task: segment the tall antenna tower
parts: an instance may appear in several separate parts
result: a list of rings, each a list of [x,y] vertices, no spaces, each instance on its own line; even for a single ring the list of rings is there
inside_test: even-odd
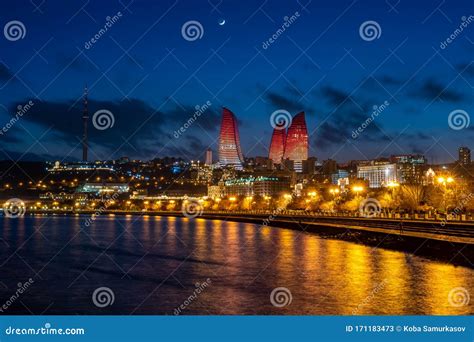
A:
[[[83,102],[83,113],[82,117],[83,121],[83,132],[82,147],[83,151],[82,156],[82,160],[87,163],[88,157],[88,121],[89,117],[88,108],[88,91],[87,84],[84,89]]]

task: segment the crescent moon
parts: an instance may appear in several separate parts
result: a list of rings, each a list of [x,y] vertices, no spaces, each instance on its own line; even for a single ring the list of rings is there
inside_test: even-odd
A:
[[[222,26],[225,24],[226,20],[225,19],[221,19],[223,20],[219,21],[219,25]]]

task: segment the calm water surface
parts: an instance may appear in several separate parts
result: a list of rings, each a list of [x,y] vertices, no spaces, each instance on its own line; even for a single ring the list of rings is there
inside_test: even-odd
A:
[[[14,294],[19,282],[23,284],[31,277],[35,282],[4,310],[4,314],[172,314],[182,304],[181,314],[430,314],[474,314],[474,270],[433,261],[399,252],[373,248],[348,242],[321,238],[315,235],[289,230],[240,223],[211,220],[162,217],[102,216],[86,228],[86,216],[26,217],[15,219],[0,218],[0,306]],[[115,299],[112,305],[100,309],[92,303],[92,293],[99,287],[107,287],[113,290]],[[270,300],[272,289],[285,286],[291,293],[292,302],[282,308],[273,306]],[[450,304],[448,297],[451,290],[458,287],[465,289],[472,297],[469,303],[458,307]],[[195,298],[197,284],[201,284],[202,291]]]

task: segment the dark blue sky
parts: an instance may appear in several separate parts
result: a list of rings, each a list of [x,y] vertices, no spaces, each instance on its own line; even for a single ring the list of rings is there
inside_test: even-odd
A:
[[[474,113],[473,98],[474,76],[474,17],[473,1],[369,1],[261,1],[239,0],[185,1],[181,0],[61,1],[20,0],[1,4],[1,27],[13,20],[22,22],[27,33],[23,39],[12,41],[0,34],[0,126],[4,126],[12,117],[17,106],[32,99],[34,106],[0,137],[3,159],[78,159],[81,155],[80,145],[82,104],[79,100],[85,83],[90,87],[90,115],[100,109],[107,109],[114,114],[114,127],[98,131],[90,122],[91,159],[127,156],[147,159],[168,155],[182,156],[188,159],[201,157],[209,145],[216,151],[221,106],[227,106],[237,115],[244,156],[266,155],[272,129],[268,118],[274,110],[285,109],[294,115],[303,109],[306,113],[311,146],[310,154],[321,159],[332,158],[342,161],[371,158],[405,152],[425,153],[432,162],[452,161],[459,145],[472,146],[473,129],[468,126],[459,130],[449,128],[448,117],[453,110],[464,110],[468,115]],[[180,34],[183,24],[191,20],[199,21],[203,28],[202,38],[189,42]],[[381,31],[380,38],[369,41],[362,39],[358,28],[366,21],[377,21]],[[386,101],[390,104],[355,140],[352,133],[370,116],[374,105],[380,105]],[[193,115],[195,105],[212,104],[178,139],[172,135]],[[107,16],[114,17],[119,11],[122,16],[87,50],[84,45],[105,26]],[[293,22],[266,50],[261,46],[297,11]],[[453,33],[456,38],[443,49],[439,46]],[[461,32],[455,33],[465,19],[467,23]]]

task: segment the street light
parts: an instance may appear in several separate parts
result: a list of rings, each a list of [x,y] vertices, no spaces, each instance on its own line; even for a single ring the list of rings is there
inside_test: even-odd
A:
[[[352,189],[358,196],[360,192],[364,191],[364,187],[362,186],[354,186]]]
[[[450,176],[446,177],[438,177],[437,182],[438,180],[438,183],[442,184],[444,189],[443,194],[444,210],[446,214],[447,211],[447,198],[446,200],[447,194],[447,188],[448,184],[450,184],[454,182],[454,178]]]
[[[394,181],[389,181],[387,185],[387,187],[392,188],[399,187],[400,185],[400,184]]]

